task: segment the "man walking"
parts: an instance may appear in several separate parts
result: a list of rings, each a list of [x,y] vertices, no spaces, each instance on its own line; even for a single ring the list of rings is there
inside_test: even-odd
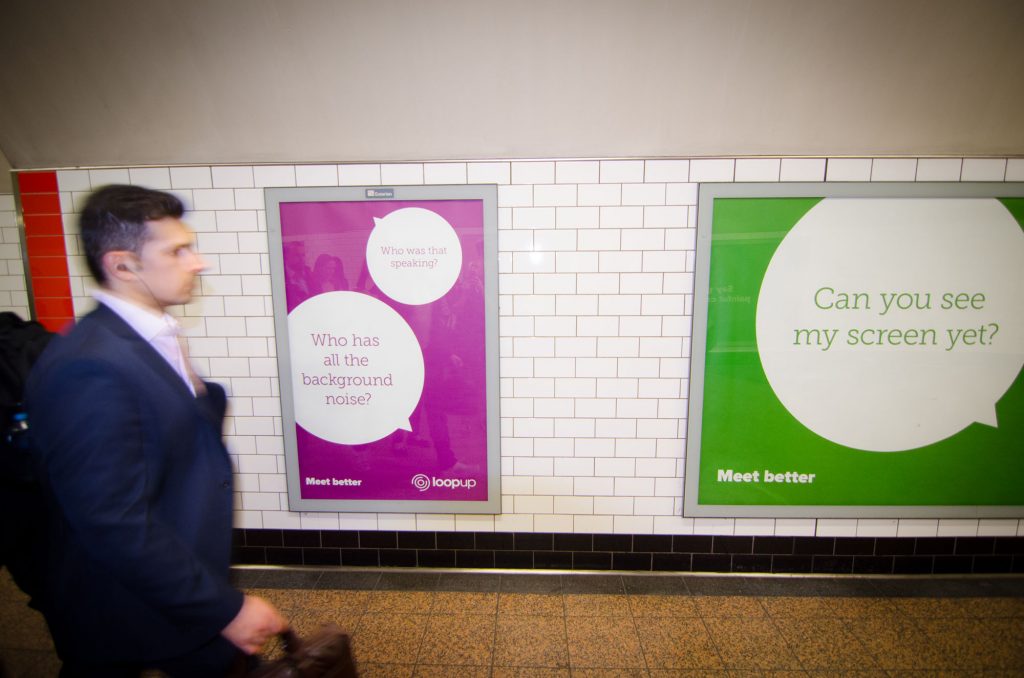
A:
[[[232,513],[232,469],[220,434],[227,400],[221,386],[200,380],[193,371],[177,337],[177,324],[165,309],[191,300],[195,277],[206,265],[195,250],[195,236],[181,220],[183,205],[174,195],[139,187],[115,185],[95,191],[83,208],[80,224],[86,262],[98,285],[98,305],[65,336],[54,340],[33,369],[27,388],[27,405],[38,470],[49,502],[49,553],[43,609],[64,666],[61,676],[137,676],[142,669],[159,669],[171,676],[219,676],[288,625],[271,604],[233,589],[228,580]]]

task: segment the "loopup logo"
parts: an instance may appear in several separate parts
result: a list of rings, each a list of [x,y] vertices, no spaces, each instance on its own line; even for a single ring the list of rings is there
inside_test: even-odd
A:
[[[424,474],[417,474],[412,477],[411,482],[414,487],[420,491],[425,491],[431,487],[470,490],[477,486],[477,480],[470,478],[447,478],[429,477]]]

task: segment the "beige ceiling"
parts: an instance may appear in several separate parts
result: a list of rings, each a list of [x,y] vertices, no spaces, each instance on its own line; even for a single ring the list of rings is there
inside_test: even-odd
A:
[[[14,168],[143,164],[422,160],[490,158],[733,155],[1011,155],[1024,154],[1024,2],[1013,0],[526,0],[495,2],[484,0],[0,0],[0,149]]]

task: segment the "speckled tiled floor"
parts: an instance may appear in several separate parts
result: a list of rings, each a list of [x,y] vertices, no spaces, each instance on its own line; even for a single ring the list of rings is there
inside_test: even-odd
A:
[[[350,632],[362,676],[400,677],[577,677],[788,676],[1024,676],[1024,578],[904,579],[803,578],[465,572],[243,569],[235,572],[238,586],[269,599],[287,615],[300,634],[308,634],[324,623],[333,622]],[[25,606],[25,600],[4,571],[0,581],[0,678],[56,676],[59,668],[42,619]]]

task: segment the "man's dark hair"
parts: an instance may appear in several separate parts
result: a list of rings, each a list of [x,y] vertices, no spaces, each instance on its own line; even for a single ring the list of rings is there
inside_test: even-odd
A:
[[[103,270],[102,259],[107,252],[123,250],[139,254],[148,237],[147,222],[169,217],[180,218],[184,212],[184,207],[178,198],[168,193],[136,186],[122,185],[110,185],[99,189],[89,196],[80,216],[80,227],[86,259],[90,272],[99,284],[106,283],[106,275]]]

